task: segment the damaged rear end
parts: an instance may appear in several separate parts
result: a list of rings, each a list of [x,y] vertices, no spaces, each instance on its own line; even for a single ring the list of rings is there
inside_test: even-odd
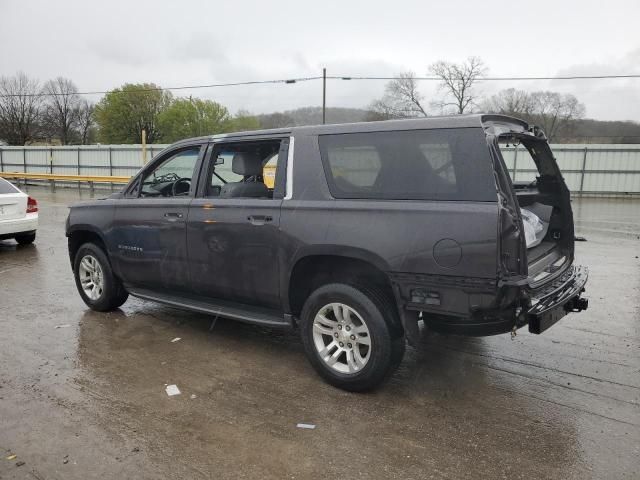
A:
[[[483,123],[494,162],[499,199],[498,268],[500,299],[497,315],[505,319],[514,319],[512,323],[514,329],[528,324],[530,332],[541,333],[569,312],[585,310],[589,303],[581,296],[588,277],[586,267],[574,266],[574,224],[569,192],[543,132],[525,122],[505,117],[488,115],[483,117]],[[518,178],[512,178],[505,161],[507,153],[513,155],[514,166],[525,165]],[[515,151],[504,148],[518,146]]]

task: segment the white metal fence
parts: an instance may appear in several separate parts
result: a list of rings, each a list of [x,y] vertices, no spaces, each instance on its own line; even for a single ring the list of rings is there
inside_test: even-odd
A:
[[[566,183],[573,194],[598,195],[640,195],[640,145],[612,144],[557,144],[551,146]],[[533,180],[537,172],[532,159],[524,147],[517,147],[501,148],[507,166],[514,181],[524,181]]]
[[[131,176],[137,172],[145,162],[141,145],[93,145],[56,147],[40,146],[18,147],[0,146],[0,171],[38,173],[84,175]],[[595,145],[557,144],[552,147],[569,188],[575,194],[610,195],[640,195],[640,145],[602,144]],[[502,147],[503,154],[514,181],[532,180],[537,172],[531,158],[523,147]],[[147,162],[167,145],[148,145],[146,155]]]
[[[142,166],[145,162],[141,145],[92,145],[88,146],[36,146],[22,147],[0,146],[0,171],[54,174],[116,176],[133,176]],[[146,162],[168,145],[147,145]]]

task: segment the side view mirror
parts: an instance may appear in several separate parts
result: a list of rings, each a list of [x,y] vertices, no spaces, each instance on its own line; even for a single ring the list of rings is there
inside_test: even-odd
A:
[[[220,156],[218,156],[215,161],[214,165],[223,165],[224,163],[224,157]]]

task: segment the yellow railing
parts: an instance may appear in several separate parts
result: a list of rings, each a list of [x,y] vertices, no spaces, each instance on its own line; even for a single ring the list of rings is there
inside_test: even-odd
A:
[[[40,180],[74,182],[105,183],[120,183],[118,184],[128,183],[131,177],[123,176],[103,176],[81,175],[48,174],[42,173],[9,172],[0,172],[0,177],[8,179]]]
[[[55,182],[55,181],[101,183],[106,183],[123,184],[128,183],[131,177],[123,176],[102,176],[80,175],[53,174],[37,173],[12,172],[0,172],[0,178],[24,180],[41,180]],[[275,166],[265,166],[263,170],[264,183],[270,188],[274,188],[275,178]]]

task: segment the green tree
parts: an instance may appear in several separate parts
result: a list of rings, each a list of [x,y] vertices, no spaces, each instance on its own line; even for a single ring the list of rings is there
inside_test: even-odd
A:
[[[169,143],[186,138],[221,133],[227,130],[230,117],[228,109],[215,101],[188,98],[175,100],[168,108],[160,113],[158,117],[158,124],[162,134],[162,140]]]
[[[244,110],[240,110],[234,117],[230,119],[227,123],[226,131],[230,132],[258,130],[258,129],[262,128],[260,122],[257,117]]]
[[[172,97],[171,93],[160,89],[156,85],[149,83],[143,84],[127,84],[106,94],[96,106],[95,111],[95,119],[99,129],[99,140],[105,143],[141,143],[143,128],[146,132],[147,143],[157,143],[161,138],[161,133],[158,123],[158,116],[171,105]]]

